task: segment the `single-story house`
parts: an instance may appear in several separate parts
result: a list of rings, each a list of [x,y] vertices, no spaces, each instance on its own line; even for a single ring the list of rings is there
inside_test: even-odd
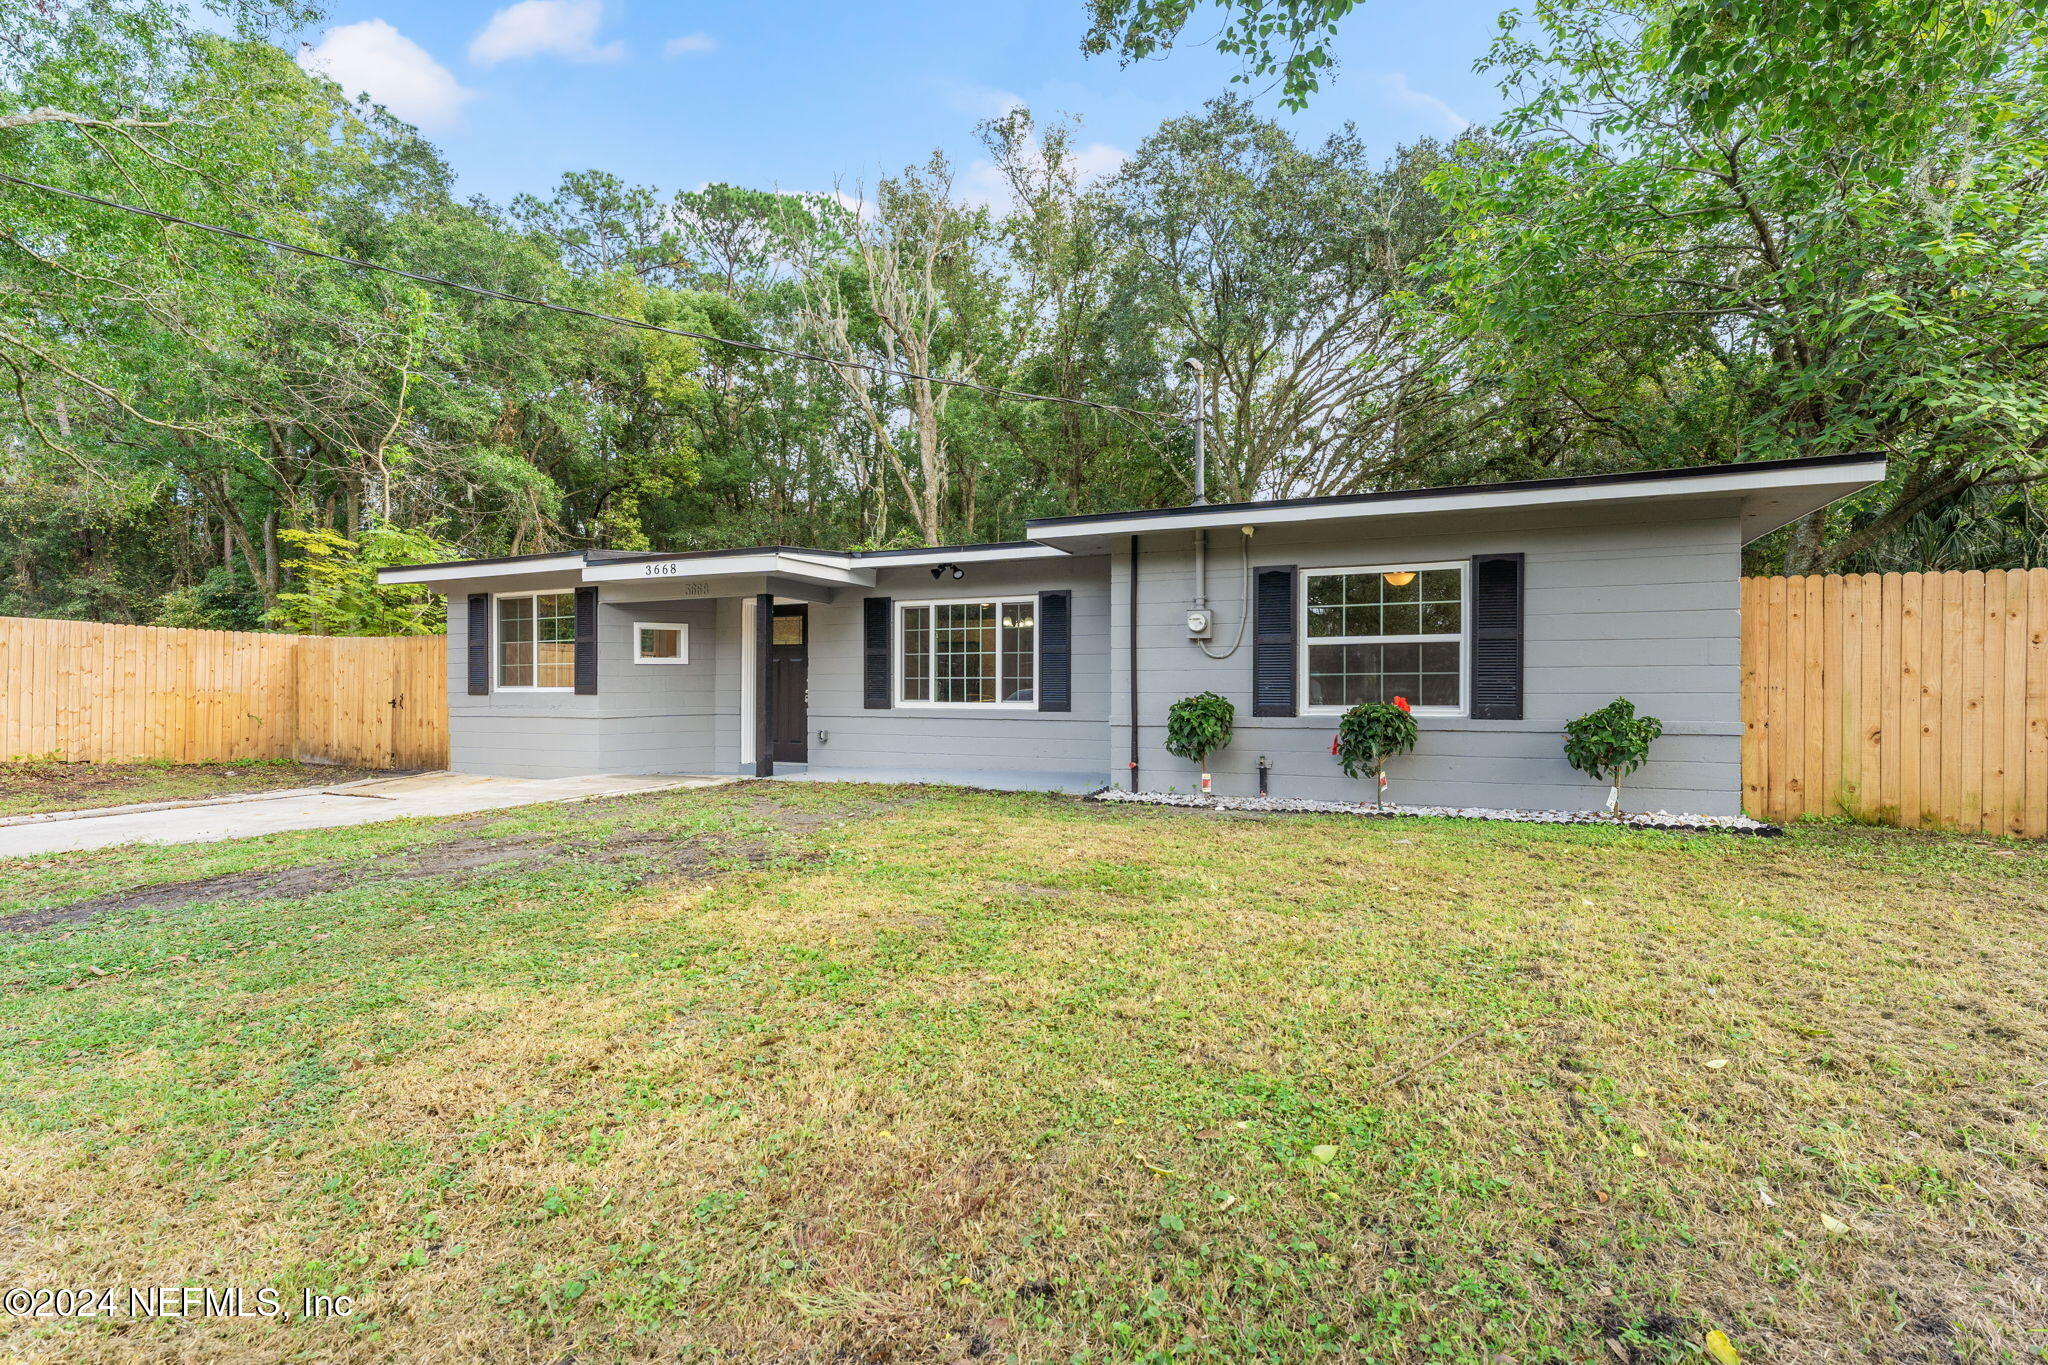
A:
[[[1330,750],[1337,715],[1353,703],[1406,697],[1421,728],[1417,749],[1390,766],[1392,799],[1407,803],[1579,809],[1600,805],[1605,792],[1564,762],[1561,726],[1621,695],[1665,724],[1650,763],[1630,781],[1636,808],[1735,815],[1740,801],[1739,584],[1742,545],[1885,477],[1881,457],[1855,455],[1037,519],[1021,542],[846,553],[782,546],[672,553],[583,550],[388,568],[382,582],[422,584],[449,596],[451,765],[460,771],[525,776],[626,773],[793,775],[1075,789],[1193,790],[1198,772],[1163,749],[1165,713],[1176,699],[1210,689],[1237,705],[1235,739],[1210,760],[1218,793],[1364,800],[1367,784],[1344,778]]]

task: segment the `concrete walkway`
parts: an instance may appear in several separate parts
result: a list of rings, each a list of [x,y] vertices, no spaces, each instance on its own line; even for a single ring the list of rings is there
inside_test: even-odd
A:
[[[61,813],[10,822],[0,828],[0,859],[141,843],[172,844],[240,839],[285,831],[369,824],[404,818],[460,815],[511,807],[669,789],[717,786],[737,779],[725,777],[604,775],[542,780],[432,773],[387,779],[374,779],[323,789],[300,789],[198,802]]]

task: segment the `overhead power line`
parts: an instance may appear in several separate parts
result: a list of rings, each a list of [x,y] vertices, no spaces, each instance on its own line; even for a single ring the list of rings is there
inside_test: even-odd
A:
[[[52,185],[1,172],[3,182],[317,260],[390,275],[467,294],[646,331],[864,372],[879,377],[922,381],[941,386],[971,390],[998,398],[1061,404],[1156,421],[1188,424],[1189,420],[1179,415],[1078,398],[1022,391],[849,359],[839,359],[820,353],[715,335],[528,297],[434,275],[357,259]]]

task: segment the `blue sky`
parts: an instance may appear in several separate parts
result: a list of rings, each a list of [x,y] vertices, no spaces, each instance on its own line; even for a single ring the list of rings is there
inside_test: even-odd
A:
[[[1091,166],[1108,171],[1158,123],[1229,87],[1233,65],[1194,41],[1162,60],[1128,68],[1078,52],[1086,20],[1084,0],[872,0],[868,3],[654,3],[650,0],[526,0],[398,4],[391,0],[339,0],[302,57],[413,120],[443,148],[460,178],[460,190],[504,201],[519,191],[544,191],[566,170],[600,168],[667,190],[720,181],[794,191],[853,187],[943,148],[955,159],[969,193],[978,185],[973,124],[1020,98],[1037,113],[1078,115]],[[1341,30],[1341,73],[1302,115],[1280,115],[1303,135],[1318,136],[1347,119],[1355,122],[1375,151],[1493,117],[1500,101],[1489,79],[1470,68],[1491,42],[1502,0],[1439,0],[1434,6],[1367,0]],[[1189,33],[1214,30],[1214,14],[1198,16]]]

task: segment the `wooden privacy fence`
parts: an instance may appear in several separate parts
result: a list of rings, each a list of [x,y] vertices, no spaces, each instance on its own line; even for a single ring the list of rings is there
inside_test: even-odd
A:
[[[1756,578],[1743,581],[1742,663],[1745,806],[1753,816],[1776,820],[1808,815],[1846,815],[1875,822],[2041,837],[2048,834],[2048,569]]]
[[[287,758],[379,768],[436,768],[448,762],[445,637],[336,638],[178,629],[0,617],[0,759],[50,757],[71,761],[159,760],[201,762],[254,758]]]

